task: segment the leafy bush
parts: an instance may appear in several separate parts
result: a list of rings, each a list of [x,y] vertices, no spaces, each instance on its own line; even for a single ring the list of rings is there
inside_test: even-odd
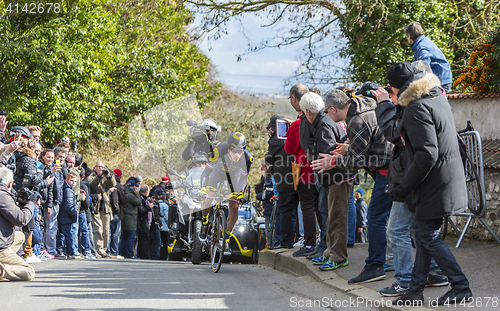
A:
[[[463,92],[478,92],[482,93],[489,92],[500,92],[500,27],[497,26],[493,31],[488,33],[475,43],[473,44],[467,66],[457,71],[460,74],[453,84],[454,87]]]

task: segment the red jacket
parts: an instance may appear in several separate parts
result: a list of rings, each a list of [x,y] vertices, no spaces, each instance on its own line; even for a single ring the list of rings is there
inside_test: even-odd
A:
[[[301,170],[300,183],[315,183],[314,173],[310,162],[307,158],[305,153],[300,145],[299,136],[299,132],[300,118],[292,123],[287,132],[287,137],[284,148],[286,153],[290,154],[295,156],[295,163],[301,164]]]

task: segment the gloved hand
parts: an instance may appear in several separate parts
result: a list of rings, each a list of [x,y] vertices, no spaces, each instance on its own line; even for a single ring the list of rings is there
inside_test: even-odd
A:
[[[247,202],[246,198],[242,197],[244,198],[237,199],[238,203],[241,204],[245,204]]]
[[[207,197],[206,188],[204,187],[203,186],[200,190],[200,192],[197,197],[198,200],[202,200],[206,198]]]
[[[408,194],[409,193],[404,190],[403,190],[401,186],[399,184],[391,191],[390,195],[393,202],[405,202],[405,200]]]

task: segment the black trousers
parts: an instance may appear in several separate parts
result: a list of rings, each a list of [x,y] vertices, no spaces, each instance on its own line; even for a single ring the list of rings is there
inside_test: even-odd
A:
[[[160,251],[160,260],[167,260],[168,253],[169,237],[169,232],[167,231],[160,231],[161,241],[162,245]]]
[[[144,232],[137,231],[137,236],[138,240],[137,247],[137,257],[141,259],[149,259],[149,245],[150,243],[149,232],[144,233]]]
[[[299,183],[298,189],[297,191],[301,207],[303,220],[304,232],[304,245],[309,246],[316,246],[316,220],[315,211],[317,207],[318,203],[318,193],[314,183]]]
[[[278,209],[280,213],[281,227],[281,246],[284,248],[292,248],[294,241],[294,234],[295,230],[292,219],[293,215],[293,211],[297,209],[299,201],[297,192],[293,191],[291,192],[279,192]]]

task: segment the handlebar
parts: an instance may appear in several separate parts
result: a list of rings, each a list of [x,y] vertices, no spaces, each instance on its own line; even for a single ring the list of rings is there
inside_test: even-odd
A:
[[[465,129],[458,131],[458,134],[461,134],[467,132],[474,131],[474,129],[472,125],[470,120],[468,120],[467,123],[467,127]]]

